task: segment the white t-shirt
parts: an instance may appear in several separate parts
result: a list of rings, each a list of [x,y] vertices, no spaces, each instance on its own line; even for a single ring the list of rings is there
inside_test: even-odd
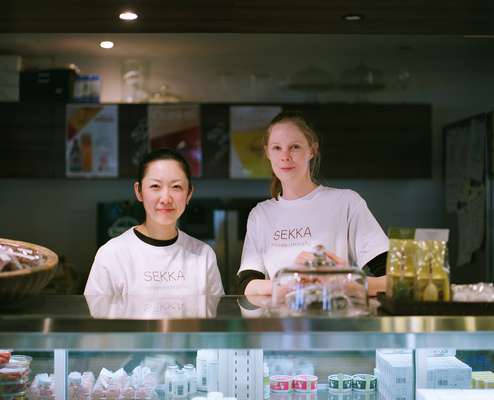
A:
[[[117,237],[110,240],[99,249],[95,257],[85,289],[84,295],[153,295],[157,296],[170,295],[220,295],[224,294],[215,254],[210,246],[179,230],[176,242],[167,246],[155,246],[147,243],[137,237],[133,227]]]
[[[321,244],[329,251],[342,258],[350,264],[362,267],[379,254],[388,251],[388,240],[382,229],[369,210],[365,202],[356,192],[346,189],[339,189],[319,186],[304,197],[293,200],[288,200],[281,198],[267,200],[257,204],[252,210],[249,215],[240,268],[238,273],[244,270],[254,270],[264,273],[267,279],[272,279],[278,270],[285,267],[293,266],[296,258],[302,251],[313,252],[316,245]]]

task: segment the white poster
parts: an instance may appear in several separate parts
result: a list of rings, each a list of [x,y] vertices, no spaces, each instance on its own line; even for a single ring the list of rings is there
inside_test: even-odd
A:
[[[271,176],[271,171],[269,163],[264,156],[263,137],[270,121],[281,111],[281,107],[277,106],[232,106],[230,109],[230,178],[267,178]]]
[[[96,105],[70,104],[66,107],[66,177],[118,177],[118,110],[117,105]]]

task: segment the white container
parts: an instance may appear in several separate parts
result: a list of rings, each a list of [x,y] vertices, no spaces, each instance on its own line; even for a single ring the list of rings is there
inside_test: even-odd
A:
[[[223,400],[223,394],[222,392],[212,391],[214,392],[209,392],[207,396],[207,400]]]
[[[187,392],[188,394],[192,394],[196,393],[197,389],[197,376],[195,368],[192,364],[185,364],[184,367],[185,376],[187,381]]]
[[[172,386],[173,390],[172,392],[173,398],[180,399],[186,398],[187,396],[187,379],[186,379],[184,370],[177,370],[175,374],[175,378],[174,378]]]
[[[197,390],[200,391],[204,391],[204,392],[208,391],[207,372],[207,365],[208,361],[214,360],[218,360],[218,354],[217,350],[199,349],[197,352],[196,362],[197,376]]]
[[[71,372],[68,376],[68,396],[69,400],[90,400],[90,393],[87,387],[84,387],[82,383],[82,375],[78,372]]]
[[[165,370],[164,382],[166,386],[166,391],[168,398],[169,396],[170,399],[173,394],[173,383],[175,379],[176,373],[178,369],[178,365],[168,365],[166,371]]]
[[[207,388],[208,392],[217,392],[219,387],[218,377],[218,373],[219,365],[218,360],[212,360],[214,359],[207,361]]]

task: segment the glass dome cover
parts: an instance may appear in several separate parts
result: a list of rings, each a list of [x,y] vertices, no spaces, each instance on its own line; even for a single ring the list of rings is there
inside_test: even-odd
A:
[[[297,265],[279,270],[273,278],[272,303],[273,308],[282,314],[295,315],[308,315],[312,314],[330,316],[356,316],[368,314],[367,282],[366,276],[359,268],[348,265],[336,264],[327,254],[323,245],[315,246],[314,256],[311,261],[307,261],[302,265]]]

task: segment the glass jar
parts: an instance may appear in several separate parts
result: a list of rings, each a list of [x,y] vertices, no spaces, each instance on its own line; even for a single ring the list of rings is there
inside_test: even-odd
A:
[[[311,314],[331,316],[355,316],[368,314],[367,281],[365,274],[358,268],[348,265],[337,265],[328,257],[324,246],[319,245],[315,248],[313,260],[304,264],[281,269],[276,274],[273,279],[272,305],[275,312],[294,316]]]

